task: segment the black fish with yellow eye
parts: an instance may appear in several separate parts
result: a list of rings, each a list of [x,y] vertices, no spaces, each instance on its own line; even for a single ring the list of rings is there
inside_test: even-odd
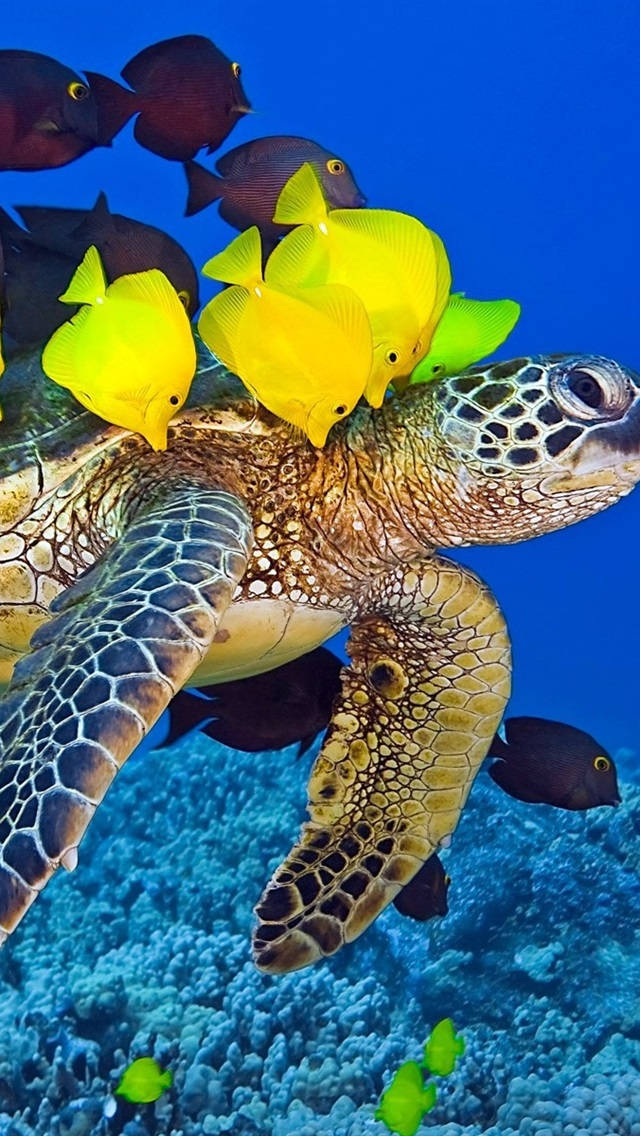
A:
[[[603,805],[619,805],[620,799],[615,763],[603,746],[587,733],[567,724],[531,717],[514,717],[504,721],[505,740],[496,734],[488,755],[498,759],[488,769],[490,776],[508,794],[521,801],[546,804],[568,810],[584,810]]]
[[[3,286],[3,329],[8,356],[22,349],[43,347],[54,331],[74,314],[74,306],[59,302],[87,249],[94,244],[99,250],[109,284],[122,275],[158,268],[164,272],[175,288],[190,315],[194,315],[199,303],[197,273],[188,255],[177,242],[160,230],[117,214],[110,215],[105,197],[101,194],[92,210],[70,210],[41,207],[21,207],[17,211],[30,227],[25,231],[4,211],[0,209],[0,242],[3,248],[5,267]]]
[[[225,745],[244,752],[258,752],[281,749],[295,743],[299,744],[298,757],[307,750],[320,730],[325,730],[330,719],[333,701],[340,688],[341,661],[326,648],[321,647],[272,671],[242,679],[200,688],[197,692],[180,691],[169,705],[169,732],[162,745],[167,746],[197,729]]]
[[[89,85],[72,70],[51,57],[36,52],[17,50],[0,50],[0,170],[16,170],[31,171],[59,167],[71,162],[98,144],[108,144],[110,140],[107,130],[99,143],[98,114],[96,103]]]
[[[187,216],[195,214],[213,202],[220,200],[219,215],[239,232],[257,224],[263,240],[275,240],[293,227],[274,223],[273,217],[280,192],[291,176],[307,161],[312,165],[317,174],[330,208],[363,208],[367,201],[361,192],[347,163],[334,152],[307,138],[292,136],[269,136],[248,142],[226,153],[216,163],[217,176],[194,161],[185,165],[188,187]]]
[[[91,210],[71,209],[37,206],[17,206],[16,211],[27,228],[27,236],[31,243],[60,255],[68,257],[77,265],[91,245],[95,245],[99,251],[109,284],[122,275],[133,274],[155,268],[163,272],[172,283],[190,316],[194,315],[199,305],[198,275],[192,261],[181,245],[165,232],[155,227],[110,211],[105,193],[101,192]]]
[[[140,145],[169,160],[187,161],[206,145],[210,154],[219,147],[242,116],[251,109],[242,85],[240,64],[231,60],[206,36],[186,35],[159,42],[143,50],[127,63],[120,73],[132,90],[99,73],[86,71],[97,100],[100,137],[112,138],[133,115],[137,115],[133,135]]]
[[[401,914],[420,922],[425,922],[436,916],[445,916],[448,911],[447,893],[451,880],[435,852],[425,862],[422,867],[416,874],[402,889],[392,902]]]

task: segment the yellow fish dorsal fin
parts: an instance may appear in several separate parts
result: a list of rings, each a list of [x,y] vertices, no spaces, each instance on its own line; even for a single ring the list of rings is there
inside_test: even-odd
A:
[[[242,286],[250,289],[262,282],[262,250],[260,232],[256,226],[252,226],[234,239],[224,250],[207,261],[202,270],[202,274],[228,284]]]
[[[371,360],[373,351],[371,326],[365,307],[357,294],[349,286],[333,284],[322,287],[304,288],[293,294],[299,299],[323,314],[340,328],[358,356]]]
[[[337,225],[372,241],[388,253],[396,262],[399,270],[406,280],[407,293],[415,298],[416,305],[419,309],[430,308],[436,296],[440,296],[443,287],[448,295],[451,279],[448,259],[442,240],[412,215],[394,211],[379,209],[340,209],[332,212],[331,218]]]
[[[315,230],[309,226],[305,225],[296,228],[282,239],[270,255],[265,270],[265,280],[267,284],[284,289],[302,287],[314,287],[326,282],[329,266],[328,254],[325,241],[320,241]]]
[[[78,335],[89,317],[91,309],[86,305],[69,321],[60,326],[53,334],[45,346],[42,356],[41,365],[45,374],[54,381],[65,388],[73,390],[84,380],[92,379],[79,369],[75,351]]]
[[[235,286],[223,291],[213,298],[202,311],[198,323],[198,331],[202,339],[213,353],[233,374],[239,374],[239,355],[238,351],[239,339],[238,329],[242,318],[251,300],[251,294],[246,288]]]
[[[289,224],[310,224],[316,226],[326,221],[328,213],[327,205],[316,173],[310,163],[304,163],[287,182],[279,195],[273,219],[276,223]]]
[[[135,274],[127,274],[117,278],[109,287],[109,299],[147,304],[160,312],[173,321],[188,322],[188,317],[173,285],[160,269],[149,269]]]
[[[90,246],[87,250],[83,259],[76,270],[65,292],[59,297],[60,301],[71,304],[88,304],[93,305],[99,300],[104,300],[106,293],[107,283],[101,258],[96,246]]]
[[[441,333],[443,340],[450,334],[456,334],[460,342],[468,342],[469,348],[473,347],[473,361],[481,359],[490,354],[504,341],[513,329],[520,316],[521,308],[516,301],[509,299],[490,301],[479,301],[467,298],[462,295],[454,295],[450,299],[434,338]]]

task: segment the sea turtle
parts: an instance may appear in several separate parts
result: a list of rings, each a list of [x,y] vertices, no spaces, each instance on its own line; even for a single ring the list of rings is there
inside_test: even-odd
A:
[[[187,405],[171,425],[167,452],[153,453],[143,439],[91,416],[41,373],[37,356],[11,361],[1,384],[5,418],[0,428],[0,681],[10,683],[0,702],[0,928],[5,939],[58,866],[75,867],[79,841],[117,771],[180,687],[262,672],[312,649],[343,626],[350,625],[349,664],[309,783],[309,821],[257,904],[254,959],[265,972],[286,972],[333,953],[362,932],[451,833],[502,716],[510,691],[510,646],[505,622],[488,587],[472,573],[435,551],[443,547],[514,542],[564,527],[616,502],[640,480],[640,377],[602,356],[555,356],[500,362],[393,396],[377,412],[363,406],[333,430],[322,452],[255,404],[238,381],[209,359],[199,370]]]

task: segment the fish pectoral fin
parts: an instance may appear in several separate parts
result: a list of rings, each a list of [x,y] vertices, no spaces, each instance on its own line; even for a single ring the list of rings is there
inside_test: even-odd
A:
[[[326,316],[341,329],[360,358],[368,359],[370,368],[373,356],[373,350],[371,326],[365,307],[355,291],[348,286],[336,284],[321,287],[301,289],[295,293],[298,298]]]
[[[90,311],[89,307],[84,307],[69,321],[60,326],[53,334],[47,343],[43,351],[41,363],[44,373],[51,379],[60,385],[73,391],[86,376],[81,373],[78,368],[75,355],[75,347],[79,330],[89,316]]]

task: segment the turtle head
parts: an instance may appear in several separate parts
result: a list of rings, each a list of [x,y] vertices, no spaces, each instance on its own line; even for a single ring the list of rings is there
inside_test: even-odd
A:
[[[426,430],[435,446],[435,465],[443,469],[454,522],[447,534],[453,543],[500,543],[523,539],[572,524],[616,502],[640,481],[640,376],[607,358],[591,355],[558,355],[501,362],[488,367],[477,367],[432,386],[430,421]]]

